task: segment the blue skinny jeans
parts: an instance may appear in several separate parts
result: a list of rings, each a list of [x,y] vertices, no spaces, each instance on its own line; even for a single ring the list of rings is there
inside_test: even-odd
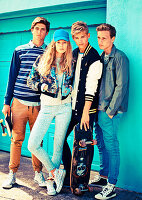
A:
[[[119,114],[115,115],[111,120],[106,113],[107,112],[99,111],[98,114],[98,123],[97,123],[95,132],[96,132],[97,145],[99,150],[100,162],[100,175],[107,176],[108,176],[108,182],[112,184],[116,184],[119,172],[120,160],[120,156],[119,143],[117,133],[118,133],[119,123],[121,118],[123,114],[117,113]]]

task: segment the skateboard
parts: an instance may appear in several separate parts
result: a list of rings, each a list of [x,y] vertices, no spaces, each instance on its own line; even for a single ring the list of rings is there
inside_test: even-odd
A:
[[[11,137],[12,127],[11,115],[11,113],[9,117],[8,114],[7,114],[4,121],[5,121],[5,126],[3,123],[3,119],[0,119],[0,122],[2,130],[2,136],[6,136],[8,134],[5,132],[6,128],[9,136],[10,137]]]
[[[2,130],[2,136],[6,136],[8,134],[5,132],[6,126],[7,125],[3,125],[3,119],[0,119],[0,123]]]
[[[94,149],[93,145],[97,144],[96,140],[93,140],[93,134],[91,128],[86,131],[83,128],[81,131],[80,126],[80,124],[77,124],[74,129],[74,141],[72,159],[71,165],[70,182],[70,186],[72,193],[74,193],[76,195],[81,195],[85,192],[89,190],[90,191],[88,184],[90,176],[91,164],[92,164]]]

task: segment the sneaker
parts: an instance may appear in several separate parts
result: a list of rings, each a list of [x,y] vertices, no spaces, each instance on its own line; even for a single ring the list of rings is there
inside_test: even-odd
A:
[[[53,172],[54,174],[54,180],[56,184],[56,192],[59,193],[61,191],[63,184],[66,173],[66,171],[62,169],[57,169]]]
[[[47,185],[46,181],[45,180],[42,172],[39,172],[39,174],[36,170],[35,173],[34,181],[37,183],[39,183],[37,184],[41,187],[46,187]]]
[[[56,195],[56,191],[54,187],[54,181],[52,180],[48,180],[47,183],[47,194],[53,196],[51,195]]]
[[[102,200],[106,200],[116,196],[115,187],[115,185],[108,183],[105,187],[104,185],[102,192],[101,192],[96,195],[95,196],[96,199]]]
[[[89,183],[90,184],[94,186],[97,186],[102,187],[107,185],[107,179],[99,175],[96,175],[94,178],[94,180],[90,180]]]
[[[12,187],[16,182],[16,173],[15,173],[11,170],[10,169],[8,176],[8,177],[2,185],[2,188],[7,189],[13,188]]]

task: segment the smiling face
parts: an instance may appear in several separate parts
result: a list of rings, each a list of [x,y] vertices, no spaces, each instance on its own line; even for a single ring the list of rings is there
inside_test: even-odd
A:
[[[43,44],[44,42],[44,40],[46,36],[48,33],[46,29],[46,25],[41,23],[37,23],[31,31],[33,35],[33,42],[34,44],[41,43]]]
[[[67,49],[68,43],[67,41],[63,40],[58,40],[56,43],[56,57],[61,57],[63,53],[65,53]]]
[[[80,52],[83,53],[84,53],[85,50],[88,44],[88,40],[90,37],[90,33],[86,33],[86,31],[82,31],[73,35],[73,39],[78,47],[79,47]]]
[[[97,34],[98,42],[100,49],[104,50],[106,54],[112,53],[111,52],[111,48],[112,50],[113,43],[115,39],[115,37],[110,38],[112,37],[110,37],[110,32],[108,31],[98,31]]]

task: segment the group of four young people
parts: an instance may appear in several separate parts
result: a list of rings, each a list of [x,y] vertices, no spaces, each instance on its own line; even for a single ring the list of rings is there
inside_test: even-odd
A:
[[[52,41],[45,50],[43,50],[44,40],[49,31],[49,22],[43,18],[36,18],[32,24],[32,29],[33,39],[28,45],[24,45],[17,48],[14,53],[11,65],[8,85],[3,113],[10,113],[10,104],[13,97],[13,100],[11,108],[13,125],[10,160],[10,167],[9,179],[3,184],[3,188],[10,188],[15,182],[15,175],[20,163],[21,148],[25,133],[25,128],[27,121],[29,121],[31,132],[28,144],[28,148],[32,153],[32,161],[35,173],[35,180],[41,186],[47,185],[47,195],[54,195],[59,193],[62,188],[64,181],[69,181],[71,160],[71,154],[67,139],[73,128],[76,124],[80,123],[80,129],[84,126],[85,130],[90,126],[93,128],[94,120],[96,125],[98,146],[100,155],[101,167],[99,179],[92,182],[106,185],[106,189],[94,197],[100,199],[116,196],[115,187],[117,179],[119,167],[119,148],[117,136],[118,122],[123,113],[127,110],[128,84],[128,60],[124,53],[117,50],[113,44],[115,37],[115,28],[108,24],[102,24],[97,29],[99,47],[104,50],[104,57],[101,58],[96,50],[88,42],[90,35],[87,24],[81,21],[74,22],[71,28],[72,37],[78,47],[72,52],[69,36],[68,32],[62,29],[55,30]],[[54,148],[52,160],[49,155],[42,147],[42,141],[53,119],[55,119]],[[43,175],[41,171],[42,167],[42,162],[49,173],[48,181],[45,183]],[[105,113],[108,117],[107,121],[111,120],[110,125],[107,126],[108,134],[102,124],[109,124],[103,120],[100,113]],[[111,57],[115,59],[115,63],[110,62],[109,69],[102,71],[102,66],[106,67]],[[98,103],[99,105],[99,114],[100,124],[97,120],[97,115]],[[64,169],[60,169],[61,160],[63,159]],[[108,141],[107,134],[113,142]],[[111,101],[116,91],[115,98]],[[123,59],[125,63],[119,62]],[[105,178],[108,177],[108,184]],[[109,84],[106,79],[110,79]],[[18,155],[14,160],[14,155]],[[41,105],[39,110],[39,101]],[[113,102],[117,99],[120,101]],[[111,78],[115,75],[115,79]],[[19,124],[15,124],[17,120]],[[121,92],[120,87],[123,87]],[[124,77],[121,76],[125,76],[125,84]],[[54,186],[55,182],[56,188]]]

